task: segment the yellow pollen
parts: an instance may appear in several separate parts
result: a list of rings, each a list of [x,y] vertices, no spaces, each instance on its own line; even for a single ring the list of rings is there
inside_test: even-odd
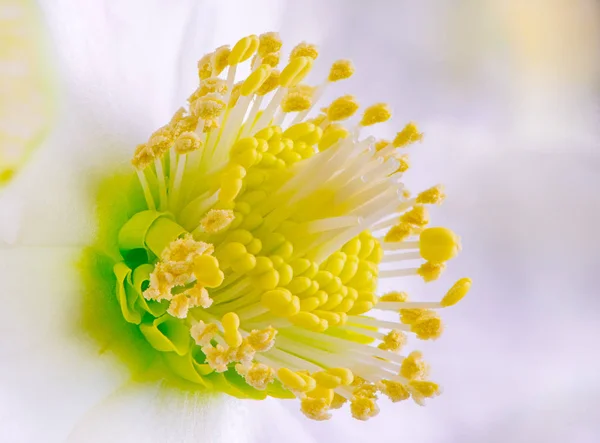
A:
[[[155,156],[152,150],[145,144],[139,144],[136,149],[132,160],[132,164],[136,169],[140,170],[144,169],[154,162]]]
[[[378,141],[375,144],[375,148],[378,152],[387,147],[391,142],[388,140],[383,139]]]
[[[212,60],[215,53],[210,53],[203,56],[198,62],[198,69],[199,79],[203,80],[211,77],[213,73],[213,64]]]
[[[397,172],[402,173],[406,172],[410,167],[409,159],[408,155],[402,155],[395,158],[397,159],[399,163],[399,168],[398,166]]]
[[[312,102],[312,94],[308,94],[295,90],[297,88],[293,88],[287,94],[282,101],[281,105],[283,112],[299,112],[304,111],[310,109]]]
[[[428,211],[425,206],[420,205],[416,205],[409,211],[402,215],[400,221],[408,224],[420,227],[426,226],[429,222],[429,215]]]
[[[275,371],[271,368],[261,363],[254,363],[248,368],[243,365],[239,364],[235,366],[237,372],[244,377],[245,381],[251,386],[259,390],[265,390],[269,384],[273,382],[275,377]]]
[[[327,116],[330,121],[341,121],[349,118],[356,113],[359,108],[359,105],[354,96],[348,95],[340,97],[333,101],[326,110]]]
[[[147,147],[152,150],[152,151],[156,157],[162,157],[171,147],[174,141],[172,137],[172,133],[170,131],[167,127],[163,127],[152,134],[147,143]]]
[[[211,368],[217,372],[223,372],[227,371],[227,366],[230,362],[229,354],[227,349],[222,346],[218,344],[216,346],[208,345],[202,347],[202,352],[205,354],[207,363],[209,364]]]
[[[425,340],[436,339],[440,337],[443,331],[443,324],[438,314],[432,311],[430,311],[421,315],[415,322],[411,324],[411,331],[415,333],[419,339]]]
[[[273,53],[266,54],[262,59],[262,64],[268,65],[272,67],[277,67],[280,61],[280,53],[278,52],[271,52]]]
[[[189,299],[190,308],[199,307],[206,309],[212,305],[213,301],[210,297],[208,291],[203,287],[197,285],[185,291],[184,293]]]
[[[329,412],[330,408],[330,404],[325,399],[321,398],[310,398],[309,397],[301,399],[301,411],[309,418],[318,421],[322,421],[327,420],[331,418],[331,414]]]
[[[351,401],[351,405],[350,409],[353,417],[359,420],[364,421],[375,416],[379,413],[379,409],[376,403],[376,400],[372,398],[361,396],[354,396]]]
[[[406,386],[401,383],[395,381],[385,380],[381,380],[377,385],[381,392],[385,395],[394,403],[406,400],[410,397],[410,393],[406,387]]]
[[[438,384],[431,381],[413,380],[409,382],[409,387],[412,391],[414,396],[419,396],[427,398],[431,398],[436,396],[440,394],[440,389]]]
[[[422,277],[425,282],[433,281],[438,279],[445,268],[445,263],[441,263],[425,262],[418,270],[418,274]]]
[[[401,368],[399,374],[403,377],[409,380],[421,380],[425,378],[429,375],[429,366],[422,358],[422,353],[419,351],[413,351],[402,361]]]
[[[314,60],[317,58],[319,54],[317,46],[315,45],[304,42],[302,42],[292,49],[290,56],[290,60],[294,58],[303,57],[308,57]]]
[[[218,209],[211,209],[203,219],[201,220],[200,225],[204,231],[210,234],[214,234],[222,231],[229,227],[235,218],[234,211],[230,210]]]
[[[408,301],[408,294],[405,292],[400,292],[395,291],[384,294],[379,300],[383,302],[404,302]]]
[[[275,337],[277,333],[276,329],[270,326],[262,330],[254,330],[248,335],[247,339],[249,344],[252,348],[258,352],[265,352],[271,349],[275,342]]]
[[[362,119],[360,123],[361,126],[370,126],[375,124],[384,122],[390,119],[392,115],[391,111],[388,105],[384,103],[378,103],[367,108],[364,113]]]
[[[419,132],[415,124],[411,122],[404,127],[402,131],[398,132],[392,144],[396,147],[404,147],[412,143],[422,140],[423,134],[419,133]]]
[[[282,46],[282,42],[280,37],[278,33],[274,32],[269,32],[259,35],[259,43],[258,54],[263,57],[271,53],[278,52]]]
[[[336,393],[331,403],[330,408],[333,409],[340,409],[347,401],[347,399],[340,395]]]
[[[194,132],[185,132],[180,134],[174,144],[174,149],[177,154],[184,155],[202,148],[202,142],[199,136]]]
[[[225,45],[216,49],[213,55],[213,59],[214,75],[218,75],[228,66],[229,62],[229,58],[231,51],[229,45]]]
[[[382,342],[378,345],[379,349],[395,352],[399,352],[403,348],[407,341],[406,335],[402,332],[398,330],[393,330],[386,334]]]
[[[196,115],[200,118],[206,120],[211,120],[216,118],[220,116],[224,111],[226,106],[224,102],[219,95],[215,94],[210,94],[205,96],[201,97],[194,102],[194,110],[193,108],[194,115]]]
[[[207,323],[200,321],[191,327],[190,333],[195,342],[199,346],[208,346],[213,338],[219,332],[217,325],[213,323]]]
[[[444,192],[444,187],[441,185],[437,185],[433,187],[422,192],[418,195],[416,199],[416,203],[421,204],[441,204],[444,200],[446,196]]]
[[[401,242],[412,235],[413,231],[413,225],[404,222],[399,224],[392,227],[386,234],[384,238],[384,242]]]
[[[178,318],[186,318],[190,307],[189,299],[186,295],[182,293],[174,296],[171,300],[167,312],[172,316]]]
[[[256,92],[256,95],[263,96],[276,89],[279,85],[280,71],[273,69],[270,73],[268,77],[261,85]]]
[[[355,72],[355,68],[350,60],[337,60],[332,66],[329,75],[328,80],[331,82],[335,82],[341,80],[346,79],[352,76]]]
[[[456,304],[463,299],[470,289],[473,281],[469,278],[462,278],[456,282],[443,298],[440,304],[444,307],[452,306]]]

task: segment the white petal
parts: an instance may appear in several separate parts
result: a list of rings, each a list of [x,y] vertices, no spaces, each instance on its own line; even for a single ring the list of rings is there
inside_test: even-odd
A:
[[[124,382],[130,376],[107,354],[100,354],[98,346],[85,335],[79,324],[82,313],[83,294],[74,266],[79,257],[80,251],[68,248],[19,248],[15,249],[0,249],[0,294],[3,311],[0,327],[3,337],[0,343],[0,422],[0,441],[30,442],[35,441],[62,441],[82,414]]]
[[[151,443],[178,443],[199,442],[224,443],[260,443],[285,441],[291,443],[309,443],[314,440],[302,429],[302,422],[294,420],[290,415],[276,400],[254,401],[243,401],[225,395],[184,393],[179,391],[154,384],[150,385],[130,383],[89,411],[69,436],[68,443],[136,442],[141,441]]]

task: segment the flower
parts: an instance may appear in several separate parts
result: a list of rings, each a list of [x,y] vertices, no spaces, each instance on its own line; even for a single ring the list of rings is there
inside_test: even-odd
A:
[[[360,111],[356,99],[347,95],[333,101],[319,116],[308,116],[326,89],[354,74],[353,64],[343,59],[334,64],[327,79],[315,87],[302,83],[318,57],[317,46],[300,42],[283,66],[261,61],[282,45],[276,32],[245,37],[231,47],[225,45],[199,59],[199,87],[189,95],[188,103],[138,145],[132,157],[132,172],[122,177],[108,177],[98,202],[100,213],[97,249],[104,251],[103,277],[92,277],[90,284],[97,286],[112,272],[122,319],[140,342],[135,352],[125,347],[127,357],[161,362],[157,372],[161,378],[188,384],[189,389],[216,391],[243,398],[298,398],[302,412],[313,420],[331,419],[331,410],[349,401],[351,416],[364,421],[378,414],[377,398],[380,392],[395,401],[412,397],[418,404],[439,394],[439,385],[426,379],[418,353],[405,356],[400,353],[408,337],[424,340],[438,339],[444,329],[437,310],[456,304],[470,290],[470,278],[460,279],[440,302],[410,301],[394,293],[378,297],[378,281],[419,275],[425,282],[436,280],[460,248],[460,239],[446,227],[429,227],[428,205],[443,203],[444,193],[439,184],[411,198],[402,181],[402,160],[409,146],[423,137],[413,122],[406,124],[392,141],[378,145],[373,137],[363,135],[373,125],[388,121],[393,114],[385,102],[366,107],[357,120],[342,124]],[[250,74],[242,79],[238,73],[244,63],[250,65]],[[380,313],[397,313],[388,320],[380,319]]]
[[[340,406],[342,405],[344,396],[336,392],[334,392],[332,396],[331,390],[339,388],[343,386],[350,386],[353,391],[353,402],[350,408],[357,417],[360,418],[367,417],[373,415],[377,408],[374,404],[374,389],[380,385],[375,386],[374,384],[357,377],[355,385],[350,380],[354,378],[354,372],[346,367],[338,367],[330,368],[326,371],[319,371],[308,374],[304,373],[301,371],[294,371],[287,367],[282,367],[275,374],[274,367],[253,360],[256,358],[263,358],[254,356],[249,361],[247,358],[248,354],[259,354],[263,352],[265,353],[265,358],[269,358],[269,352],[272,353],[279,350],[272,342],[274,337],[276,343],[277,341],[277,337],[274,332],[275,328],[270,327],[270,325],[262,329],[258,329],[254,335],[254,337],[259,337],[264,336],[269,338],[266,342],[258,340],[251,340],[253,330],[248,335],[248,340],[245,342],[242,341],[246,338],[241,335],[246,331],[241,330],[244,322],[240,318],[237,311],[231,311],[224,314],[219,320],[222,326],[221,330],[223,338],[229,348],[229,349],[220,343],[212,344],[210,348],[205,351],[205,356],[209,357],[206,364],[213,367],[209,369],[216,371],[220,370],[223,366],[223,362],[228,362],[224,364],[226,368],[225,373],[231,372],[231,368],[226,366],[235,364],[233,368],[234,371],[243,377],[251,377],[252,379],[247,383],[258,391],[263,390],[259,388],[269,389],[270,381],[276,379],[281,383],[282,379],[285,379],[288,384],[288,390],[293,392],[300,397],[302,397],[302,410],[312,417],[317,418],[326,418],[329,414],[328,409]],[[164,330],[170,333],[174,330],[180,329],[177,325],[177,320],[187,319],[189,311],[186,313],[182,306],[186,305],[185,300],[190,300],[188,303],[188,307],[194,304],[205,309],[210,313],[211,303],[206,302],[206,293],[210,295],[209,290],[214,289],[213,286],[220,287],[219,281],[221,278],[219,272],[223,272],[220,268],[220,260],[217,258],[217,266],[219,266],[219,271],[215,266],[215,260],[205,257],[217,257],[212,255],[212,253],[203,253],[210,250],[210,247],[205,247],[203,246],[212,244],[201,240],[188,237],[184,234],[179,240],[179,237],[168,243],[165,248],[161,251],[160,260],[152,263],[146,263],[154,266],[154,267],[148,276],[149,288],[153,280],[157,282],[154,288],[161,294],[166,297],[162,299],[170,303],[167,309],[167,313],[160,317],[165,319],[162,322],[155,324],[157,330],[165,336]],[[435,325],[439,324],[438,318],[427,313],[422,319],[419,319],[420,323],[416,321],[413,323],[421,325],[415,327],[415,331],[420,331],[418,335],[424,337],[433,337],[437,335],[440,329]],[[380,104],[369,109],[369,110],[361,121],[362,126],[368,126],[371,124],[376,123],[389,118],[390,112],[386,105]],[[415,399],[419,399],[425,396],[433,396],[437,391],[437,389],[431,389],[435,385],[430,384],[416,383],[412,381],[407,381],[403,386],[411,387],[413,390],[413,395]],[[151,194],[157,194],[151,196],[160,210],[160,201],[161,197],[165,197],[166,200],[173,195],[177,195],[175,186],[170,188],[165,185],[165,196],[162,192],[160,183],[153,185],[157,187],[151,189]],[[152,150],[152,155],[161,154],[165,146],[168,142],[165,143],[166,134],[159,132],[154,134],[149,141],[150,145],[156,148]],[[189,267],[186,261],[186,257],[181,257],[177,252],[177,246],[181,243],[186,243],[185,241],[178,241],[181,240],[185,240],[189,241],[188,243],[194,242],[203,243],[199,245],[192,245],[192,257]],[[339,137],[342,132],[343,128],[337,125],[326,126],[328,124],[319,117],[315,119],[315,123],[320,120],[319,125],[323,125],[329,132],[325,133],[319,141],[323,140],[329,140],[325,137],[330,137],[335,140],[335,137]],[[118,236],[114,237],[110,240],[110,226],[107,224],[101,224],[100,226],[102,233],[107,235],[99,239],[97,246],[101,246],[109,248],[115,240],[119,238]],[[331,316],[326,309],[319,309],[324,311],[319,318],[319,327],[322,328],[326,320],[328,322],[327,326],[329,327],[330,322],[333,326],[337,320],[335,311]],[[175,286],[169,288],[168,294],[165,290],[165,288],[170,286],[174,283],[184,281],[187,276],[190,281],[184,284],[193,284],[192,286],[179,293],[171,293],[171,290],[175,289]],[[219,130],[219,120],[214,117],[219,117],[219,114],[211,115],[206,114],[206,117],[212,117],[210,122],[206,121],[204,128],[209,128],[211,130],[206,132],[202,131],[203,134],[210,134],[210,131]],[[132,324],[136,321],[133,317],[135,314],[135,310],[130,310],[131,306],[127,306],[127,303],[121,305],[123,320],[128,321],[133,320]],[[115,200],[117,196],[122,197],[128,197],[128,191],[124,188],[120,188],[121,193],[110,193],[112,190],[108,185],[104,190],[108,195],[111,200]],[[279,302],[271,297],[266,297],[265,305],[268,305],[269,310],[276,313],[279,305]],[[100,206],[104,212],[105,211],[111,214],[122,214],[120,207],[116,209],[113,207],[106,209],[108,207],[102,205],[106,202],[103,197],[100,201]],[[206,219],[203,217],[199,222],[199,226],[203,228],[196,234],[200,235],[209,234],[220,234],[220,229],[213,233],[204,227],[202,221]],[[294,319],[300,324],[293,323],[293,326],[289,329],[300,328],[307,326],[301,323],[307,318],[311,319],[313,318],[304,315]],[[453,235],[448,235],[444,237],[452,246],[449,255],[453,255],[455,248],[456,250],[457,243]],[[325,230],[339,229],[345,230],[349,227],[346,223],[350,223],[348,219],[342,219],[340,220],[336,220],[336,223],[341,221],[343,225],[336,225],[332,228],[327,229]],[[234,208],[232,209],[214,209],[214,211],[224,211],[216,213],[224,215],[227,220],[232,215],[228,211],[233,211],[238,208]],[[135,209],[136,192],[132,191],[131,195],[134,197],[126,204],[131,205],[133,200],[133,206],[129,206],[124,210],[130,211]],[[161,297],[156,297],[156,300],[152,300],[151,293],[146,294],[146,290],[143,291],[144,298],[149,306],[151,301],[157,301],[159,304],[163,303],[157,299]],[[198,106],[193,109],[200,112],[212,112],[212,110],[218,113],[220,109],[211,106],[210,109],[205,109]],[[186,156],[189,154],[197,153],[199,149],[190,149],[189,151],[187,149],[180,149],[179,155]],[[153,339],[147,337],[152,336],[154,331],[150,328],[146,328],[146,330],[141,332],[150,343]],[[386,157],[386,152],[382,150],[383,152],[379,154],[379,158],[383,158],[388,167],[394,164],[390,159]],[[235,111],[235,106],[239,105],[245,96],[244,91],[240,87],[240,95],[237,99],[236,103],[233,107],[233,111]],[[365,327],[359,323],[355,325],[363,333],[371,330],[371,326]],[[315,159],[319,157],[323,152],[336,149],[335,145],[324,148],[322,152],[314,155]],[[121,271],[127,273],[126,269],[121,266],[116,268],[115,269],[115,275],[118,279]],[[183,347],[178,347],[174,340],[170,343],[175,346],[173,351],[166,351],[169,352],[182,352]],[[155,171],[162,166],[166,176],[167,174],[167,170],[166,165],[157,166],[156,159],[154,159],[155,163],[154,165]],[[93,280],[89,283],[94,283],[103,282],[107,276],[105,274],[102,278]],[[180,135],[186,135],[190,139],[194,139],[194,136],[190,135],[190,130],[185,133],[181,133]],[[317,229],[327,228],[326,224],[321,223],[320,225],[316,223]],[[124,257],[126,262],[130,259],[135,261],[135,253],[131,256]],[[162,346],[155,341],[151,343],[153,349]],[[426,242],[418,246],[423,250],[428,250]],[[223,224],[223,229],[233,229],[233,227],[226,223]],[[178,167],[176,167],[173,177],[175,184],[177,177]],[[169,252],[173,252],[173,254],[165,254],[165,259],[162,253],[165,249],[169,249]],[[300,88],[294,93],[303,93],[309,90]],[[204,252],[197,256],[194,256],[194,252],[197,252],[200,248]],[[338,254],[332,262],[339,262],[341,255]],[[224,110],[217,100],[210,100],[211,102],[221,106],[221,112]],[[369,243],[370,238],[361,237],[357,240],[361,241],[365,240]],[[217,241],[213,246],[216,255],[218,251]],[[177,153],[177,148],[176,143],[173,143],[173,152]],[[410,305],[403,306],[397,309],[411,309]],[[201,146],[206,146],[208,139],[202,140]],[[425,267],[426,272],[421,270],[421,274],[430,275],[430,273]],[[191,300],[204,300],[204,303],[194,303]],[[168,220],[161,220],[159,224],[169,224]],[[342,273],[345,265],[339,265],[339,263],[335,263],[331,266],[342,266]],[[295,288],[294,293],[290,290],[292,297],[298,296],[294,295],[299,288]],[[152,207],[149,199],[146,201],[147,207]],[[186,294],[187,291],[194,292],[196,295],[192,297],[192,294]],[[432,267],[437,271],[441,268],[436,264],[437,265]],[[298,380],[296,376],[299,376],[302,381],[298,386]],[[443,304],[431,304],[436,307],[441,307]],[[127,225],[134,217],[124,223],[123,226]],[[180,214],[173,214],[176,222],[177,218]],[[390,388],[386,388],[381,390],[392,392]],[[182,181],[185,181],[185,168],[183,174]],[[312,311],[301,311],[298,315],[302,314],[302,312],[314,312],[314,308]],[[322,232],[317,230],[317,231],[308,232],[308,234],[313,234],[316,232]],[[201,288],[196,282],[202,282],[203,284]],[[213,321],[208,324],[218,325],[219,324]],[[330,78],[337,79],[335,75],[331,74]],[[149,312],[155,307],[148,306]],[[287,162],[289,163],[294,163],[293,158]],[[250,266],[246,263],[237,266]],[[173,280],[169,280],[169,276],[174,276]],[[304,142],[308,146],[310,146],[309,141]],[[234,395],[239,395],[239,392],[233,392]],[[162,268],[168,269],[162,273]],[[174,306],[172,306],[175,299],[177,301]],[[207,374],[207,379],[210,379],[210,374]],[[251,391],[253,396],[258,394]],[[196,138],[200,137],[200,134],[196,134]],[[146,163],[146,167],[153,167]],[[390,174],[394,173],[398,170],[394,171],[390,171]],[[220,220],[217,214],[216,221]],[[186,147],[190,145],[189,143],[185,143]],[[226,253],[225,258],[230,259]],[[292,265],[285,262],[282,265],[288,264],[290,266]],[[277,334],[283,336],[285,339],[285,334]],[[234,220],[239,219],[239,217],[234,217]],[[358,253],[354,255],[360,258]],[[241,342],[238,336],[242,336]],[[358,136],[359,131],[356,131],[356,135]],[[247,180],[244,176],[242,181]],[[137,198],[141,196],[138,192]],[[210,212],[210,209],[206,215],[208,216]],[[232,343],[238,344],[234,347]],[[334,386],[339,385],[334,388],[328,386]],[[123,233],[124,228],[120,227]],[[366,413],[364,412],[368,410],[371,412]],[[324,142],[322,146],[327,146]],[[176,192],[171,193],[171,189]],[[194,232],[198,228],[191,230]],[[232,261],[232,263],[237,263],[237,261]],[[232,270],[234,265],[230,265]],[[147,266],[145,270],[150,270]],[[302,281],[302,285],[307,282]],[[327,296],[332,295],[327,292]],[[249,344],[251,349],[247,349]],[[173,369],[170,365],[168,369]],[[145,182],[142,178],[141,183]],[[171,250],[168,248],[174,248],[176,249]],[[192,325],[196,326],[199,322]],[[110,220],[114,223],[116,220]],[[218,223],[216,224],[219,226],[222,224]],[[252,261],[252,258],[246,261]],[[212,272],[206,272],[207,269]],[[127,297],[125,297],[125,301],[127,302]],[[140,298],[140,304],[143,303]],[[365,300],[359,300],[360,303]],[[410,129],[410,125],[406,127]],[[108,178],[112,180],[112,176]],[[147,242],[145,238],[143,242]],[[353,247],[357,247],[355,243]],[[194,250],[194,246],[198,247]],[[173,259],[173,257],[177,257],[177,259]],[[348,261],[352,261],[351,257]],[[160,265],[164,263],[164,267]],[[277,267],[276,271],[280,271]],[[332,272],[328,270],[324,272]],[[124,292],[128,292],[126,288]],[[305,392],[301,392],[304,388]],[[208,224],[213,226],[213,223]],[[336,151],[329,151],[334,153]],[[169,293],[171,297],[169,300]],[[359,336],[356,338],[363,338]],[[163,373],[161,377],[165,376]],[[341,314],[340,317],[344,318]],[[403,223],[407,223],[404,220]],[[134,232],[137,229],[133,229]],[[246,252],[250,254],[252,252]],[[91,268],[85,268],[88,270]],[[191,272],[185,272],[186,270]],[[420,271],[414,271],[418,273]],[[340,278],[339,276],[333,276]],[[230,325],[227,328],[226,325]],[[257,380],[256,377],[260,377]],[[382,382],[384,386],[386,384]],[[225,389],[229,389],[226,386]],[[139,265],[136,270],[140,267]],[[286,162],[286,167],[288,166]],[[372,178],[377,178],[376,176]],[[316,220],[321,221],[321,219]],[[344,302],[342,298],[342,303]],[[203,350],[201,346],[201,351]],[[231,374],[225,376],[229,375],[231,378]]]

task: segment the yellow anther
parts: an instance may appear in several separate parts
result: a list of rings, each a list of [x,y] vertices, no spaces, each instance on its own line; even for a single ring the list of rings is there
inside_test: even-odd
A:
[[[248,96],[254,93],[259,90],[263,83],[269,78],[272,68],[268,64],[263,64],[252,72],[243,83],[240,90],[240,94],[243,96]]]
[[[287,368],[283,367],[277,371],[277,377],[281,382],[284,386],[293,392],[306,392],[308,387],[310,387],[304,377],[297,373]]]
[[[224,278],[224,274],[219,268],[218,260],[214,256],[208,255],[202,255],[194,259],[194,274],[197,280],[197,283],[204,287],[213,288],[220,286]]]
[[[431,262],[438,263],[448,261],[457,255],[461,248],[459,237],[454,234],[451,230],[443,227],[434,227],[423,230],[420,236],[419,246],[421,256],[426,260]]]
[[[331,414],[329,413],[330,407],[329,403],[325,399],[319,398],[310,398],[308,397],[301,400],[301,410],[305,415],[307,417],[313,420],[320,421],[327,420],[331,418]]]
[[[199,60],[197,64],[198,68],[199,79],[203,80],[211,77],[213,72],[213,67],[212,60],[215,53],[210,53],[205,55]]]
[[[238,41],[231,50],[230,54],[228,56],[228,65],[235,65],[244,61],[250,58],[257,50],[259,46],[259,37],[255,35],[251,35],[246,37],[245,37]]]
[[[214,119],[218,117],[225,111],[226,105],[219,95],[215,94],[208,94],[208,95],[201,97],[194,102],[193,113],[202,119],[206,120],[210,120]]]
[[[251,386],[259,390],[263,390],[275,379],[275,371],[271,368],[261,363],[253,363],[248,369],[246,366],[239,364],[235,366],[237,372],[244,377],[245,381]]]
[[[314,314],[327,321],[329,326],[338,326],[342,324],[342,321],[346,318],[342,313],[325,311],[323,310],[314,311]],[[327,303],[322,308],[326,308],[332,298],[331,296]],[[335,293],[334,296],[338,296]],[[338,303],[335,305],[339,305],[339,301]],[[333,308],[328,308],[331,309]]]
[[[425,309],[400,309],[400,316],[401,322],[405,324],[410,325],[414,323],[424,314],[430,312]]]
[[[299,112],[307,110],[312,106],[311,96],[296,92],[289,92],[283,99],[281,103],[281,107],[283,111],[287,113],[292,112]]]
[[[340,97],[333,101],[326,110],[327,116],[330,121],[339,121],[347,119],[354,115],[359,108],[359,105],[354,96],[350,95],[346,95],[341,97]]]
[[[132,164],[136,169],[140,170],[144,169],[154,162],[155,158],[154,152],[145,144],[139,144],[136,149],[132,160]]]
[[[283,136],[289,139],[293,140],[297,140],[309,134],[314,131],[316,127],[312,123],[308,122],[302,122],[289,127],[283,134]]]
[[[219,372],[224,372],[228,370],[227,366],[230,362],[229,354],[228,349],[226,349],[220,345],[213,346],[209,345],[202,347],[202,351],[206,357],[206,361],[214,371]]]
[[[467,294],[470,289],[473,281],[469,278],[460,278],[450,289],[441,301],[441,305],[444,307],[452,306],[456,304]]]
[[[335,82],[341,80],[346,79],[350,77],[354,74],[355,70],[354,66],[350,60],[337,60],[332,66],[328,78],[329,82]]]
[[[266,291],[262,296],[261,301],[262,305],[270,310],[274,315],[288,317],[295,315],[300,311],[300,303],[298,297],[292,295],[290,291],[282,288]]]
[[[422,353],[419,351],[413,351],[402,361],[400,370],[399,375],[409,380],[418,380],[423,379],[428,376],[429,372],[429,366],[422,358]]]
[[[426,190],[417,195],[416,202],[419,204],[441,204],[445,200],[446,196],[444,192],[444,188],[443,185],[437,185],[433,187]]]
[[[314,296],[303,299],[301,299],[300,304],[301,311],[304,311],[309,312],[315,310],[320,304],[319,298]]]
[[[202,142],[199,136],[194,132],[182,132],[174,143],[174,149],[177,154],[184,155],[202,148]]]
[[[439,385],[437,383],[430,381],[416,380],[412,380],[408,384],[413,393],[413,396],[419,396],[427,398],[432,398],[440,394],[441,392]]]
[[[278,33],[274,32],[268,32],[260,35],[259,38],[259,43],[258,54],[262,57],[268,54],[279,51],[282,46],[282,41]]]
[[[330,124],[323,132],[323,134],[319,142],[318,147],[321,152],[326,150],[341,140],[347,138],[350,133],[346,128],[341,125],[337,124]]]
[[[221,322],[223,326],[224,332],[224,337],[227,344],[232,348],[236,348],[242,344],[242,337],[239,331],[240,320],[237,314],[233,312],[229,312],[222,317]]]
[[[364,301],[356,301],[353,306],[348,312],[349,315],[359,315],[365,313],[369,311],[373,308],[374,304],[372,302]]]
[[[230,108],[234,107],[239,99],[243,82],[238,82],[234,84],[234,85],[231,92],[230,97],[228,104],[229,109]]]
[[[254,330],[249,334],[247,338],[248,342],[253,349],[258,352],[265,352],[271,349],[275,342],[275,338],[277,334],[277,330],[270,326],[261,330]]]
[[[426,207],[421,205],[416,205],[410,210],[403,214],[400,219],[401,222],[416,226],[422,227],[426,226],[429,222],[429,215],[428,211]]]
[[[277,69],[272,69],[268,77],[262,84],[256,92],[256,95],[263,96],[274,90],[279,86],[280,78],[280,71],[276,70]]]
[[[253,279],[253,283],[257,289],[264,290],[269,290],[274,289],[280,284],[280,279],[279,272],[273,269],[257,276]],[[280,315],[285,315],[284,313]]]
[[[368,126],[384,122],[390,119],[392,115],[391,111],[388,105],[384,103],[378,103],[367,108],[364,113],[362,119],[360,123],[361,126]]]
[[[432,311],[428,311],[420,316],[415,322],[411,324],[411,331],[415,333],[419,339],[425,340],[436,339],[440,337],[443,331],[443,324],[438,314]]]
[[[333,389],[324,386],[320,384],[316,379],[317,385],[311,390],[307,392],[307,397],[312,398],[318,398],[323,399],[328,403],[326,404],[331,404],[334,396],[334,392]],[[320,378],[323,379],[327,376],[326,375]],[[312,374],[313,379],[316,374]]]
[[[200,225],[205,232],[211,234],[215,234],[224,230],[232,223],[235,217],[233,210],[211,209],[201,221]]]
[[[308,57],[314,60],[318,57],[319,53],[316,45],[303,42],[293,48],[290,54],[290,60],[295,58],[302,57]]]
[[[172,134],[168,127],[165,126],[154,132],[149,139],[147,143],[148,148],[151,149],[155,156],[160,157],[166,153],[171,147],[174,141],[172,137]]]
[[[326,114],[322,113],[321,113],[317,115],[317,116],[310,120],[307,120],[314,124],[318,126],[319,126],[324,123],[327,119],[327,118]]]
[[[167,311],[171,316],[182,319],[187,317],[188,311],[190,307],[189,300],[185,294],[178,294],[173,297],[170,301]]]
[[[267,54],[261,60],[262,64],[268,65],[274,68],[275,67],[279,64],[280,60],[280,52],[274,52]]]
[[[215,51],[213,55],[213,66],[214,70],[213,75],[219,75],[229,64],[229,58],[231,51],[229,45],[223,45],[225,46],[218,47]]]
[[[189,289],[184,292],[189,300],[190,308],[201,307],[207,309],[212,305],[213,301],[210,297],[208,292],[206,288],[196,285]]]
[[[312,331],[321,332],[325,331],[327,329],[328,325],[326,321],[321,319],[320,317],[310,312],[300,312],[288,318],[290,322],[295,325]]]
[[[377,152],[378,152],[387,147],[391,142],[389,140],[381,139],[383,140],[378,140],[374,145]]]
[[[415,142],[422,140],[423,134],[419,133],[417,126],[411,122],[404,127],[402,131],[398,132],[393,142],[395,147],[403,147]]]
[[[192,337],[198,346],[208,346],[213,338],[217,334],[219,330],[216,324],[212,323],[206,323],[202,321],[197,322],[199,323],[194,324],[191,328],[190,332]]]
[[[313,58],[303,56],[291,59],[287,66],[281,72],[279,80],[280,85],[284,87],[291,87],[296,85],[302,81],[310,71],[312,67]]]
[[[348,386],[352,384],[354,380],[354,375],[351,370],[347,368],[340,367],[338,368],[328,368],[327,372],[337,377],[341,380],[341,385]]]
[[[376,400],[372,398],[361,396],[354,396],[351,401],[350,409],[353,417],[359,420],[364,421],[375,416],[379,413],[379,409],[376,403]]]
[[[403,173],[407,171],[410,167],[409,156],[407,155],[403,155],[396,157],[396,160],[400,163],[396,172]]]
[[[339,409],[348,401],[344,397],[336,393],[331,403],[331,409]]]
[[[208,94],[218,94],[222,95],[226,93],[227,89],[227,82],[219,77],[211,77],[201,81],[200,85],[194,93],[189,99],[190,102],[193,102],[199,98]]]
[[[439,278],[446,266],[444,263],[440,263],[426,262],[418,268],[417,274],[422,277],[425,282],[430,282],[435,280]]]
[[[378,346],[378,348],[383,350],[395,352],[399,352],[403,348],[407,341],[406,335],[402,332],[398,330],[393,330],[384,336],[383,341]]]
[[[381,392],[389,398],[394,403],[405,400],[410,398],[410,394],[406,386],[401,383],[394,381],[385,380],[381,380],[377,385]]]
[[[395,291],[384,294],[379,300],[383,302],[404,302],[408,301],[408,294],[405,292],[400,292]]]
[[[221,181],[221,185],[218,197],[220,202],[225,203],[232,202],[237,196],[241,190],[243,185],[242,179],[238,179],[225,177],[222,177]]]

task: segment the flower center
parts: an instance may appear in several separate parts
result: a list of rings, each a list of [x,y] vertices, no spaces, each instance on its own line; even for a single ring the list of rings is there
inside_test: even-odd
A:
[[[307,117],[326,88],[352,75],[354,67],[346,60],[335,62],[326,81],[315,87],[301,84],[318,55],[317,47],[304,43],[293,48],[288,65],[277,71],[281,43],[275,33],[241,39],[233,48],[221,47],[199,61],[200,86],[173,118],[136,149],[133,161],[147,207],[134,215],[119,229],[118,244],[122,260],[114,266],[119,304],[125,321],[137,325],[148,343],[161,354],[174,374],[199,387],[223,391],[241,397],[263,398],[267,395],[300,398],[302,411],[310,418],[321,420],[349,400],[352,415],[362,421],[376,415],[379,392],[396,402],[411,397],[418,402],[438,394],[438,385],[426,379],[428,370],[419,351],[404,356],[400,353],[410,335],[423,340],[439,338],[443,325],[435,310],[455,304],[469,291],[470,279],[461,279],[440,302],[411,301],[400,291],[377,296],[379,279],[420,276],[427,282],[438,278],[448,261],[460,250],[459,240],[448,228],[427,228],[429,218],[425,205],[441,203],[445,195],[439,185],[410,198],[401,178],[409,166],[403,150],[422,137],[413,123],[406,125],[391,143],[363,135],[372,125],[390,120],[391,112],[386,104],[370,105],[355,123],[344,126],[339,122],[351,120],[360,107],[353,96],[342,96],[312,118]],[[236,83],[237,66],[248,59],[252,69],[247,78]]]

